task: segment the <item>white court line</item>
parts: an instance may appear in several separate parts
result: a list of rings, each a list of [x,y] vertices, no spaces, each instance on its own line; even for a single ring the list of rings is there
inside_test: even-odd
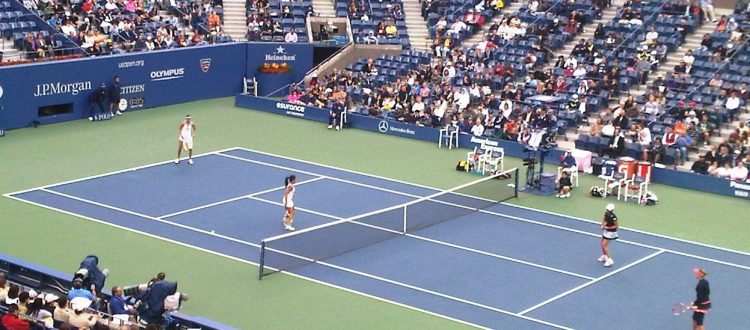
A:
[[[105,173],[56,183],[17,191],[4,194],[3,196],[8,197],[19,194],[25,193],[36,190],[44,189],[52,187],[85,181],[89,180],[138,170],[168,164],[174,162],[174,159],[170,160],[144,165],[129,168]],[[221,155],[221,153],[240,149],[235,147],[236,148],[228,148],[195,155],[194,154],[193,158],[203,157],[213,155]]]
[[[336,220],[340,220],[342,218],[320,212],[308,209],[295,206],[295,209],[301,211],[312,214]],[[277,202],[264,199],[254,196],[248,196],[249,199],[251,199],[262,202],[279,206],[283,206],[282,202]]]
[[[404,184],[436,191],[440,191],[442,189],[407,182],[340,168],[316,163],[262,152],[244,148],[230,148],[199,155],[194,157],[216,154],[223,156],[230,156],[218,153],[234,150],[242,150],[271,156],[338,170],[342,171]],[[108,173],[59,183],[38,188],[34,188],[12,193],[3,194],[4,196],[21,201],[85,218],[82,216],[42,205],[32,202],[17,198],[12,195],[44,188],[76,182],[119,173],[165,164],[171,161],[166,161],[149,165],[141,166],[135,168]],[[705,244],[647,232],[621,227],[622,229],[653,236],[682,242],[729,252],[744,255],[750,255],[749,253],[713,246]],[[722,264],[726,265],[750,270],[750,267],[743,266],[681,252],[665,249],[660,249],[664,251],[675,254]],[[505,205],[532,210],[536,212],[545,213],[575,220],[596,223],[590,220],[564,215],[546,211],[532,209],[521,206],[503,203]],[[538,224],[563,230],[582,233],[591,236],[599,236],[596,234],[573,230],[567,228],[525,219],[523,219],[529,222],[533,222]],[[380,188],[380,190],[388,191],[404,195],[418,198],[423,196],[402,193],[387,189]],[[649,248],[656,249],[660,248],[638,243],[619,240],[623,242]],[[374,187],[366,184],[356,183],[367,187]],[[341,181],[351,183],[351,181],[339,179]],[[260,161],[253,161],[257,163],[268,164]],[[497,215],[509,217],[506,215],[495,213]],[[112,225],[127,230],[131,229]]]
[[[603,280],[614,275],[624,271],[630,268],[655,257],[665,252],[664,250],[659,250],[636,261],[609,273],[606,274],[591,281],[564,292],[556,296],[546,300],[538,304],[528,308],[518,313],[520,315],[524,315],[530,312],[564,297],[580,290]]]
[[[195,211],[212,207],[256,196],[275,191],[284,189],[286,187],[276,187],[273,188],[254,193],[233,198],[208,204],[184,210],[164,215],[156,217],[160,219],[168,218],[179,215]],[[324,179],[323,177],[317,177],[307,180],[300,181],[295,184],[297,186],[316,181]]]
[[[659,251],[661,251],[692,258],[712,262],[740,269],[750,270],[750,266],[748,266],[732,263],[710,258],[687,253],[640,243],[623,239],[618,239],[617,242],[618,242],[641,247]],[[600,234],[569,228],[528,219],[491,211],[479,210],[479,212],[524,222],[561,230],[594,237],[600,237]]]
[[[460,245],[408,233],[405,234],[402,232],[362,222],[355,219],[348,222],[384,231],[391,232],[391,233],[429,242],[440,245],[482,255],[526,265],[551,271],[589,280],[594,280],[594,278],[589,276],[579,274],[547,266],[510,257],[471,248]],[[324,213],[301,208],[297,208],[298,210],[337,220],[346,220],[346,218],[336,216]],[[271,204],[282,205],[281,203],[266,200],[255,197],[250,198]]]
[[[415,195],[403,192],[385,188],[371,185],[338,178],[319,174],[312,172],[306,171],[284,166],[263,162],[226,154],[221,153],[216,155],[238,160],[256,164],[288,170],[294,171],[300,173],[311,175],[320,176],[327,179],[344,183],[368,188],[372,189],[405,196],[409,197],[418,198],[425,197],[423,196]]]
[[[259,154],[316,166],[332,169],[340,171],[369,177],[412,186],[425,189],[437,191],[443,191],[444,189],[437,188],[429,186],[381,176],[343,168],[295,158],[286,156],[273,154],[244,147],[237,147],[222,152],[237,150],[242,150],[247,152]],[[621,226],[621,229],[647,235],[681,242],[715,249],[747,256],[750,256],[750,252],[746,252],[720,247],[698,242],[648,232]],[[592,220],[531,208],[513,204],[501,203],[505,205],[553,215],[574,220],[592,223],[599,223]]]
[[[316,260],[291,253],[270,248],[267,247],[266,250],[296,258],[354,274],[380,281],[417,291],[437,296],[451,300],[503,314],[516,317],[530,321],[561,329],[573,329],[516,313],[494,307],[482,304],[446,294],[412,285],[398,281],[367,273],[359,271],[346,267],[333,264],[328,262]]]
[[[75,213],[43,204],[27,200],[14,196],[6,196],[9,198],[20,202],[27,203],[42,208],[66,214],[86,220],[143,235],[148,237],[167,242],[228,259],[242,263],[252,265],[258,267],[258,263],[225,254],[156,235],[119,225],[99,219]],[[287,271],[279,271],[281,273],[305,280],[365,297],[402,307],[466,325],[482,329],[492,329],[490,328],[430,311],[366,293],[319,280],[309,277]]]
[[[136,212],[112,206],[78,197],[55,191],[46,189],[39,189],[42,191],[89,204],[94,205],[116,211],[132,215],[149,220],[155,221],[193,231],[238,243],[255,247],[260,248],[260,245],[231,237],[215,233],[201,229],[166,220],[154,217]]]
[[[463,250],[483,255],[505,260],[525,265],[539,268],[576,277],[588,280],[593,280],[595,278],[551,267],[546,266],[539,264],[496,254],[454,244],[417,235],[409,234],[407,232],[406,236],[421,240],[422,240]]]

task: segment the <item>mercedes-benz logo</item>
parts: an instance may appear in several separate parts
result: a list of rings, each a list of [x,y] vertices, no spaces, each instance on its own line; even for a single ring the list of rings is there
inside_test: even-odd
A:
[[[389,125],[387,121],[383,120],[384,121],[380,121],[378,125],[378,131],[382,133],[386,133],[389,129]]]

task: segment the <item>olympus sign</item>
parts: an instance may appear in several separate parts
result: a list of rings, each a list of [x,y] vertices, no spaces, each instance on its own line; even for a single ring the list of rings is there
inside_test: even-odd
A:
[[[34,94],[35,97],[57,95],[61,94],[65,94],[78,95],[79,92],[83,91],[92,90],[92,84],[89,80],[84,82],[64,83],[56,82],[58,83],[52,83],[36,84],[36,91]]]
[[[183,78],[185,73],[185,68],[174,68],[170,69],[153,71],[150,74],[151,81],[156,81],[169,80]]]

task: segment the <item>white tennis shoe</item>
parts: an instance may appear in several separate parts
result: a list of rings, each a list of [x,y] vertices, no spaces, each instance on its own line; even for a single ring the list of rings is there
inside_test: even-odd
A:
[[[191,159],[189,159],[188,162],[190,165],[193,165],[193,160]]]
[[[175,164],[179,164],[180,163],[180,159],[176,159],[174,162]]]
[[[613,265],[614,263],[613,259],[611,258],[607,258],[607,259],[604,264],[604,267],[609,267]]]
[[[607,259],[606,255],[603,255],[601,256],[596,260],[600,262],[605,262]]]
[[[285,225],[285,230],[290,231],[294,231],[295,229],[294,227],[287,225]]]

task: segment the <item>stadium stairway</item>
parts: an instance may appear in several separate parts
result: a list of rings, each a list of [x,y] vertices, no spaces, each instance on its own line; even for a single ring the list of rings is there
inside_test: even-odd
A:
[[[247,18],[246,12],[247,13],[244,0],[224,0],[223,4],[224,12],[224,30],[227,35],[231,36],[234,41],[243,41],[247,40],[247,28],[246,24]]]
[[[461,46],[467,49],[471,49],[472,48],[481,41],[484,36],[488,33],[491,26],[495,24],[498,24],[505,14],[512,15],[517,14],[523,5],[524,1],[515,1],[507,5],[503,8],[499,14],[494,17],[489,21],[485,23],[481,30],[474,34],[469,38],[462,41]]]
[[[19,60],[21,56],[21,50],[15,48],[12,39],[11,41],[1,38],[0,43],[0,53],[2,53],[2,61]]]
[[[422,50],[429,50],[431,45],[431,40],[429,37],[429,32],[427,26],[427,21],[421,16],[421,4],[417,1],[402,1],[403,7],[404,17],[409,37],[409,41],[413,49]]]
[[[334,5],[334,1],[330,0],[313,0],[312,3],[314,11],[321,17],[335,17],[336,13]]]
[[[685,42],[676,52],[668,54],[666,62],[659,65],[655,71],[650,73],[645,85],[636,84],[618,98],[611,99],[608,105],[611,108],[619,107],[620,103],[625,101],[630,94],[636,97],[644,95],[648,88],[659,75],[665,75],[672,71],[688,50],[694,50],[700,47],[700,43],[704,34],[713,32],[716,26],[715,23],[708,23],[699,27],[692,33],[686,36]],[[686,163],[677,167],[679,170],[689,171],[692,164],[697,159],[699,154],[704,154],[710,149],[710,145],[716,145],[728,138],[735,126],[726,126],[720,127],[719,134],[711,137],[711,144],[708,146],[699,146],[697,151],[691,152]],[[590,128],[586,122],[576,131],[568,131],[566,134],[566,139],[556,141],[560,148],[574,149],[574,141],[578,139],[579,134],[587,134]],[[722,15],[730,15],[733,11],[725,9],[717,8],[715,11],[718,18]],[[740,121],[745,121],[750,120],[750,113],[744,112],[738,115]],[[575,44],[573,43],[565,46],[566,52],[560,52],[566,56],[571,52]],[[587,32],[577,39],[593,37],[593,29],[590,36]],[[616,1],[613,7],[617,8],[622,6],[622,1]],[[614,18],[614,14],[610,17],[602,17],[611,20]]]

